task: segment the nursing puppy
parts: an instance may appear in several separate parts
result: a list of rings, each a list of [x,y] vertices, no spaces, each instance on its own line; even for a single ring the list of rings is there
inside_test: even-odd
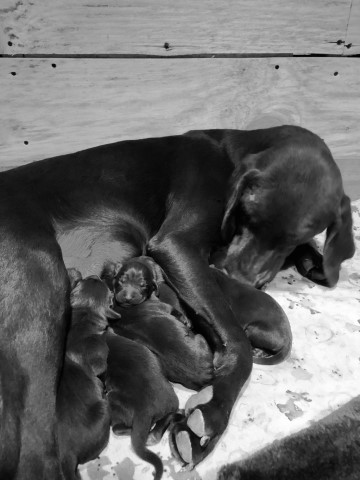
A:
[[[108,284],[114,289],[115,309],[121,316],[121,321],[111,323],[114,332],[121,336],[140,342],[156,354],[160,361],[166,378],[173,382],[180,383],[186,387],[197,390],[211,382],[214,374],[213,359],[213,354],[208,344],[203,336],[192,331],[189,321],[183,312],[176,293],[167,285],[160,267],[149,257],[143,256],[131,259],[118,268],[113,264],[108,264],[102,274],[107,280]]]
[[[101,276],[114,293],[115,299],[117,304],[125,308],[130,306],[139,304],[151,297],[158,297],[160,301],[164,302],[173,308],[177,312],[171,312],[186,324],[190,324],[185,316],[181,316],[182,310],[179,299],[174,290],[165,283],[165,275],[161,268],[150,256],[144,256],[135,257],[122,264],[117,264],[109,262],[104,268]],[[169,312],[173,311],[170,307]]]
[[[111,326],[116,334],[139,342],[151,350],[158,358],[162,366],[166,378],[173,382],[180,383],[190,389],[198,390],[212,381],[214,377],[213,354],[203,335],[195,333],[170,312],[168,305],[156,299],[150,299],[145,302],[129,308],[124,308],[120,306],[115,306],[116,311],[121,313],[121,320],[117,322],[111,322]]]
[[[159,480],[163,472],[163,465],[161,460],[157,455],[146,448],[146,443],[152,427],[158,422],[151,439],[158,440],[170,421],[172,416],[178,409],[178,400],[170,384],[164,376],[160,362],[154,354],[144,346],[132,341],[109,332],[105,335],[109,349],[108,363],[105,383],[107,392],[107,397],[110,408],[112,428],[115,434],[127,434],[131,432],[131,443],[136,454],[142,459],[152,464],[155,469],[155,480]]]
[[[70,299],[72,309],[71,328],[67,337],[66,352],[67,356],[77,363],[81,364],[87,370],[95,375],[99,375],[105,371],[108,351],[106,341],[103,335],[108,326],[108,318],[119,319],[120,315],[115,312],[111,307],[113,302],[113,295],[104,282],[97,276],[92,276],[82,279],[79,271],[72,269],[68,269],[72,289]]]
[[[78,464],[84,463],[97,457],[106,445],[108,441],[110,425],[110,419],[107,401],[104,392],[104,386],[98,376],[104,373],[106,368],[108,349],[104,335],[108,325],[106,315],[117,316],[115,312],[111,312],[109,308],[111,294],[106,285],[97,277],[89,277],[83,280],[77,271],[68,271],[73,288],[71,294],[72,319],[66,345],[66,351],[57,399],[57,413],[59,446],[62,469],[68,478],[80,478],[77,469]]]

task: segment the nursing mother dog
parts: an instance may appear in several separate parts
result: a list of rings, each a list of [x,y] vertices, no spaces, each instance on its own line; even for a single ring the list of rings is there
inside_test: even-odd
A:
[[[119,142],[37,162],[0,173],[0,303],[1,400],[0,405],[0,478],[21,480],[64,479],[59,457],[56,412],[56,395],[63,362],[65,341],[69,319],[69,282],[65,266],[78,268],[84,276],[100,273],[107,260],[122,262],[132,257],[147,253],[161,266],[169,282],[189,308],[195,328],[205,336],[214,352],[215,377],[212,398],[205,404],[197,406],[187,419],[194,446],[192,463],[197,463],[209,453],[226,427],[232,407],[252,368],[252,356],[249,342],[210,272],[209,261],[225,268],[231,276],[258,287],[271,280],[289,258],[304,275],[323,285],[333,286],[337,283],[341,261],[353,255],[352,225],[349,199],[344,193],[340,173],[327,147],[319,137],[301,127],[283,126],[269,129],[249,131],[227,130],[194,131],[178,136]],[[323,257],[311,246],[311,237],[327,228]],[[209,442],[201,441],[203,435]]]

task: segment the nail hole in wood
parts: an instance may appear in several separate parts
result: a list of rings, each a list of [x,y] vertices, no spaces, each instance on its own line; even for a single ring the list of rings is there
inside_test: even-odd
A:
[[[279,65],[275,65],[275,69],[279,69]]]
[[[14,72],[11,72],[12,77],[13,76],[16,76],[16,72],[12,71]]]
[[[167,50],[170,48],[170,44],[167,42],[165,42],[164,45],[164,49]]]
[[[29,143],[26,139],[24,142],[25,145],[28,145]]]
[[[336,70],[334,73],[334,76],[338,76],[338,72]]]
[[[52,67],[55,68],[56,68],[57,65],[54,63],[52,63]]]
[[[10,41],[8,41],[8,46],[12,46],[14,44]]]

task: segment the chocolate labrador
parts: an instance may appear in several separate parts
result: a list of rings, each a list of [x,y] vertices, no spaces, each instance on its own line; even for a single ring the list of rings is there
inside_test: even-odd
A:
[[[55,401],[69,315],[69,284],[64,263],[69,267],[78,267],[83,275],[99,274],[107,260],[123,261],[146,252],[161,266],[175,291],[192,311],[192,321],[207,340],[214,352],[215,375],[212,400],[200,407],[199,429],[212,440],[194,458],[195,464],[209,453],[226,427],[233,404],[251,372],[252,360],[250,344],[210,271],[209,261],[217,256],[219,265],[227,269],[230,275],[258,286],[270,281],[291,254],[293,261],[304,268],[305,275],[317,282],[330,286],[336,285],[341,262],[353,255],[352,223],[349,198],[344,194],[340,173],[325,143],[313,133],[296,126],[284,126],[254,131],[224,130],[198,131],[176,136],[119,142],[29,164],[0,174],[0,215],[2,230],[0,241],[0,297],[2,301],[0,350],[13,371],[6,374],[20,379],[13,389],[16,399],[23,407],[20,412],[10,404],[2,416],[12,429],[11,438],[21,441],[8,442],[1,424],[0,443],[5,446],[5,457],[11,459],[6,468],[18,479],[62,478],[57,446]],[[306,254],[296,252],[299,246],[308,245],[313,236],[326,228],[327,232],[323,257],[310,247]],[[5,476],[1,465],[0,477]]]

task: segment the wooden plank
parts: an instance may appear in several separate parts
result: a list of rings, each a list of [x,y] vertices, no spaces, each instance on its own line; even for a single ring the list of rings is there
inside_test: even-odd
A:
[[[199,2],[192,0],[159,0],[153,1],[133,0],[129,3],[122,0],[55,0],[0,0],[0,21],[3,25],[2,48],[3,53],[12,54],[136,54],[162,55],[207,54],[285,53],[306,54],[314,53],[341,54],[349,16],[350,0],[251,0],[229,0],[225,2],[206,0]]]
[[[349,16],[349,20],[346,37],[344,53],[347,55],[351,55],[360,54],[360,0],[351,0],[351,6]]]
[[[121,139],[176,134],[195,128],[258,128],[285,123],[302,125],[316,132],[327,142],[336,159],[359,161],[360,63],[350,58],[306,58],[215,59],[56,59],[17,59],[5,58],[1,60],[0,79],[0,166],[8,167]]]

